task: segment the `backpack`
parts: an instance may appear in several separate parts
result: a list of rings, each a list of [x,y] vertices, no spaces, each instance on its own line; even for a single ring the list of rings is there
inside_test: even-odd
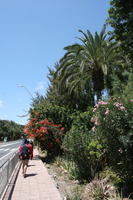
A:
[[[24,158],[29,157],[30,153],[30,151],[27,145],[24,144],[21,149],[19,155],[20,157],[21,155],[23,159]]]

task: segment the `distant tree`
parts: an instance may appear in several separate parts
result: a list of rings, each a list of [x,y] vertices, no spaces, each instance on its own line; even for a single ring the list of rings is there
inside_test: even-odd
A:
[[[13,121],[4,120],[0,120],[0,140],[3,140],[4,137],[7,137],[9,141],[10,140],[14,140],[19,139],[23,132],[23,127],[25,126],[16,123]]]

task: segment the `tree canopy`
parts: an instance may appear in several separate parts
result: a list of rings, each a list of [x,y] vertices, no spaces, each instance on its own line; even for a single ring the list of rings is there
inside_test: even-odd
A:
[[[5,136],[6,138],[7,136],[8,140],[14,140],[19,139],[23,132],[23,125],[18,124],[12,121],[4,120],[0,120],[0,140],[3,140]]]
[[[126,54],[124,55],[127,55],[133,60],[133,22],[133,1],[131,0],[111,0],[110,3],[111,6],[109,10],[109,15],[108,22],[111,26],[113,29],[111,32],[111,36],[117,41],[119,41],[123,50]]]

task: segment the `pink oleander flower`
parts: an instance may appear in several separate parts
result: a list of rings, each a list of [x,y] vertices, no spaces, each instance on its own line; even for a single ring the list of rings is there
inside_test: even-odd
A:
[[[99,104],[96,104],[95,107],[98,108],[99,106]]]
[[[124,105],[118,102],[115,102],[113,105],[117,107],[119,111],[120,110],[123,111],[127,109],[123,106]]]
[[[100,126],[100,124],[97,120],[94,124],[98,126],[99,124]]]
[[[120,102],[115,102],[113,105],[117,107],[117,108],[124,107],[123,104],[119,103]]]
[[[92,129],[93,133],[94,132],[96,131],[96,127],[94,126]]]
[[[120,106],[119,109],[119,110],[123,111],[126,110],[124,106]]]
[[[96,112],[97,108],[95,108],[94,107],[93,112]]]
[[[122,105],[118,102],[115,102],[113,105],[117,107],[120,107]]]
[[[91,118],[91,122],[95,122],[94,123],[98,121],[98,117],[96,116]]]
[[[103,105],[107,105],[108,103],[104,101],[99,101],[98,104]]]
[[[130,99],[130,102],[133,102],[133,99]]]
[[[95,117],[92,117],[91,120],[91,122],[95,122]]]
[[[110,110],[107,108],[105,114],[105,115],[109,115],[110,114]]]
[[[98,117],[95,117],[95,122],[93,123],[97,126],[101,124],[98,122]]]

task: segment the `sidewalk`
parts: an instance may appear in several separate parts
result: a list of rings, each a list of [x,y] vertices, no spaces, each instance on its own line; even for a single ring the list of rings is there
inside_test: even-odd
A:
[[[57,189],[53,179],[49,175],[45,166],[39,158],[37,149],[35,149],[34,152],[34,159],[29,161],[29,165],[27,171],[27,176],[24,178],[22,174],[22,169],[20,169],[11,198],[9,199],[12,200],[17,200],[21,199],[26,200],[61,200],[61,197],[59,193],[58,189]]]

